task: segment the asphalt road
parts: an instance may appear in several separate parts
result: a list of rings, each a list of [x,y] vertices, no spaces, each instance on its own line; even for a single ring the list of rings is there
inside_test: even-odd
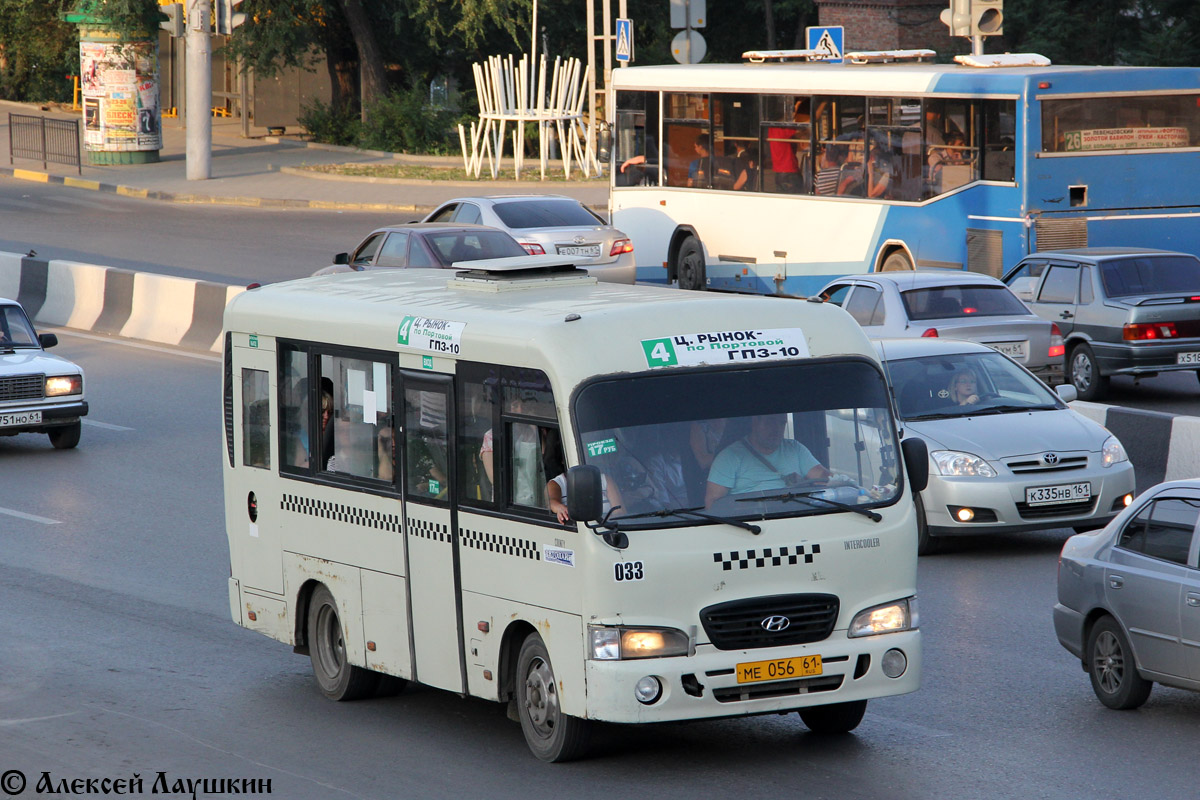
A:
[[[1200,694],[1159,688],[1137,712],[1109,712],[1094,699],[1084,673],[1055,640],[1051,620],[1058,551],[1067,531],[965,541],[948,554],[922,559],[919,582],[925,650],[923,688],[913,695],[874,701],[855,735],[827,738],[811,735],[794,715],[601,730],[592,759],[567,765],[543,765],[527,753],[519,727],[496,705],[432,690],[413,690],[394,698],[339,704],[325,700],[315,688],[305,656],[231,623],[227,606],[228,554],[221,509],[220,364],[212,358],[64,333],[59,352],[86,367],[92,412],[77,451],[54,451],[42,435],[0,439],[0,713],[0,772],[22,771],[31,789],[46,771],[52,780],[141,778],[146,795],[157,778],[270,779],[272,795],[283,798],[603,798],[631,794],[668,798],[996,798],[1193,797]]]

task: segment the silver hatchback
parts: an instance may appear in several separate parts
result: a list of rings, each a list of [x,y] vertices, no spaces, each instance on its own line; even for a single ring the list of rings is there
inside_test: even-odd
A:
[[[1104,529],[1071,537],[1062,548],[1058,572],[1058,600],[1052,612],[1056,633],[1061,645],[1080,661],[1100,702],[1113,709],[1132,709],[1146,702],[1154,682],[1200,691],[1200,610],[1200,536],[1196,531],[1200,516],[1200,479],[1162,483],[1146,491]]]
[[[1069,527],[1080,529],[1102,526],[1132,501],[1135,473],[1120,442],[1105,428],[1070,409],[1061,397],[1004,355],[974,342],[934,339],[896,339],[875,341],[896,400],[897,413],[906,434],[926,440],[930,458],[928,487],[918,496],[919,551],[926,554],[937,549],[944,537]],[[1068,401],[1074,397],[1073,387],[1058,387]]]

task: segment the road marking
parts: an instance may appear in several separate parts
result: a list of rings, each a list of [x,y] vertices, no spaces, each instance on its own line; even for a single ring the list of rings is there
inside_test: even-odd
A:
[[[58,714],[48,716],[20,719],[0,719],[0,727],[5,727],[23,725],[30,723],[47,721],[75,715],[79,712],[70,712],[66,713]]]
[[[53,332],[59,335],[67,335],[94,341],[107,343],[168,354],[216,363],[222,363],[222,356],[191,352],[184,350],[157,346],[129,340],[125,340],[106,336],[90,334],[63,328],[56,328],[48,327],[39,327],[41,331]]]
[[[114,431],[132,431],[136,429],[128,427],[102,422],[82,417],[81,422],[86,425]]]
[[[36,522],[47,525],[61,524],[61,521],[56,520],[25,513],[11,509],[0,507],[0,514],[8,515],[34,522]]]

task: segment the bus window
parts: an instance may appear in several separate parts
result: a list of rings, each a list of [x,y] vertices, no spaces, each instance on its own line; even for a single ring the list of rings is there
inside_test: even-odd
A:
[[[915,98],[869,98],[867,122],[873,147],[879,148],[877,158],[868,160],[867,196],[876,199],[920,201],[923,184],[923,172],[921,164],[920,100]],[[872,192],[872,187],[878,187],[878,191]]]
[[[312,417],[308,391],[309,374],[307,353],[285,345],[281,350],[280,386],[281,450],[280,460],[284,466],[306,470],[309,464],[311,440],[309,434]]]
[[[778,95],[763,96],[762,126],[763,130],[763,171],[762,190],[774,193],[805,193],[811,182],[812,169],[811,146],[811,98],[806,96]]]
[[[1200,94],[1192,93],[1170,95],[1156,94],[1137,96],[1098,96],[1080,99],[1042,99],[1042,151],[1047,152],[1065,152],[1082,153],[1109,150],[1144,149],[1169,149],[1194,147],[1200,144]]]
[[[243,465],[262,468],[270,468],[269,375],[265,370],[244,369],[242,371],[242,413]]]
[[[495,407],[495,375],[488,382],[483,379],[463,380],[458,387],[459,408],[457,426],[459,481],[459,495],[464,502],[490,504],[493,499],[493,431]]]
[[[758,99],[753,95],[731,94],[712,94],[713,129],[714,133],[712,157],[713,163],[712,188],[730,190],[752,190],[757,185]]]
[[[978,179],[979,175],[978,150],[976,146],[976,124],[975,105],[970,101],[958,99],[930,99],[925,101],[925,159],[927,175],[927,197],[947,192]]]
[[[618,165],[614,179],[617,186],[659,185],[658,96],[657,92],[629,91],[619,91],[617,96],[614,164]]]
[[[1015,136],[1016,120],[1015,101],[987,100],[982,103],[983,120],[984,154],[981,177],[985,180],[1012,182],[1015,178]]]
[[[709,133],[708,94],[668,93],[664,95],[665,113],[664,129],[666,166],[665,184],[669,186],[707,186],[710,169],[711,139]]]
[[[436,391],[405,389],[406,412],[405,416],[406,444],[406,490],[409,496],[418,499],[446,499],[449,487],[447,482],[448,468],[446,394]]]
[[[557,419],[553,397],[547,379],[542,372],[504,387],[505,420],[505,461],[509,488],[506,499],[511,505],[536,508],[548,508],[545,484],[561,470],[561,458],[552,448],[558,446],[556,437],[551,444],[551,453],[546,450],[548,431],[556,426],[545,423]],[[558,461],[547,470],[545,460],[555,461],[556,456]]]
[[[350,357],[323,355],[321,359],[322,394],[332,389],[332,414],[328,425],[322,415],[322,434],[320,446],[325,470],[360,477],[391,481],[394,473],[391,433],[392,421],[390,366],[385,363]]]

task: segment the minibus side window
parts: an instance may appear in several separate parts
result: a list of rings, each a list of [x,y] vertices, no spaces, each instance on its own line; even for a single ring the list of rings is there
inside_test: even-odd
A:
[[[459,389],[459,414],[457,427],[459,448],[459,496],[465,502],[490,504],[493,500],[493,427],[496,408],[494,385],[496,381],[494,375],[489,382],[479,378],[461,382]]]
[[[307,352],[285,346],[281,351],[280,384],[280,414],[282,434],[280,460],[284,466],[305,470],[309,466],[311,410],[309,403],[309,376]]]
[[[422,498],[444,499],[448,496],[447,422],[446,395],[439,392],[405,389],[406,409],[406,489],[409,494]]]
[[[392,481],[394,474],[394,453],[392,423],[391,371],[388,363],[342,356],[322,355],[321,360],[321,435],[319,444],[322,470],[364,478]]]
[[[242,421],[243,465],[270,469],[269,373],[264,370],[242,368]]]

